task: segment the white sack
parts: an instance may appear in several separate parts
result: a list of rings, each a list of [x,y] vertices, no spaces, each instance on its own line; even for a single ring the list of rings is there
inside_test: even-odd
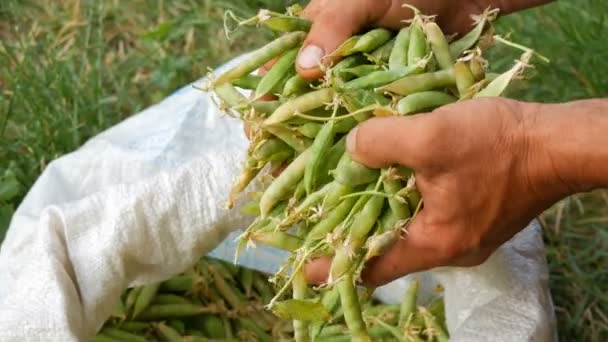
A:
[[[124,288],[166,279],[187,269],[201,256],[207,254],[229,260],[233,260],[236,232],[223,240],[232,231],[246,227],[250,219],[241,216],[237,210],[226,211],[224,205],[231,182],[237,174],[247,145],[240,122],[220,114],[207,94],[187,86],[174,95],[95,137],[78,150],[50,163],[17,210],[0,251],[0,341],[86,341],[103,324]],[[528,228],[503,247],[483,265],[468,269],[444,269],[422,275],[424,287],[428,289],[438,280],[446,287],[446,305],[448,324],[453,341],[546,341],[555,339],[553,309],[547,283],[548,275],[539,226]],[[242,254],[240,264],[272,273],[285,255],[271,249],[258,247]],[[398,301],[410,278],[406,277],[378,289],[378,297],[386,301]],[[239,61],[235,59],[218,72]]]

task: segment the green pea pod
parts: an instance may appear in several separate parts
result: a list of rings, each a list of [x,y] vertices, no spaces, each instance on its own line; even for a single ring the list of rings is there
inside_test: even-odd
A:
[[[280,102],[278,101],[253,101],[252,103],[251,101],[251,106],[255,111],[255,112],[259,114],[263,114],[265,117],[271,114],[280,106]]]
[[[182,296],[173,294],[157,294],[154,298],[151,304],[192,304],[192,302]]]
[[[219,272],[217,266],[209,266],[208,269],[210,271],[215,289],[219,292],[223,299],[228,303],[231,308],[236,310],[240,310],[244,305],[238,295],[234,288],[227,282],[225,277]]]
[[[221,339],[226,338],[226,335],[224,327],[224,323],[222,319],[219,315],[205,314],[189,318],[187,321],[188,325],[193,328],[203,332],[205,336],[214,339]]]
[[[409,75],[414,74],[422,69],[418,66],[412,66],[410,67],[404,67],[396,69],[376,71],[364,76],[355,79],[345,83],[343,87],[348,90],[359,89],[372,89],[386,85],[398,80]]]
[[[91,338],[91,342],[119,342],[122,340],[119,340],[106,334],[101,334],[101,333],[96,335]]]
[[[119,326],[118,326],[121,330],[137,334],[143,334],[148,330],[151,328],[150,324],[142,322],[128,321],[124,321],[126,322],[121,322]]]
[[[310,89],[311,80],[303,79],[298,73],[287,80],[283,89],[282,96],[287,97],[305,92]]]
[[[258,98],[267,94],[271,93],[272,90],[279,84],[281,80],[289,71],[294,69],[295,60],[298,54],[299,49],[292,49],[281,56],[269,71],[263,76],[255,90],[256,95]]]
[[[356,216],[349,228],[348,239],[349,246],[347,247],[352,251],[356,251],[363,246],[366,238],[374,226],[381,213],[384,202],[384,197],[380,196],[372,195],[368,200],[363,208]]]
[[[259,342],[272,342],[274,339],[250,319],[246,318],[238,318],[237,321],[240,327],[240,331],[244,330],[253,332],[257,337]]]
[[[275,138],[270,138],[259,145],[259,147],[255,149],[252,155],[253,158],[259,161],[266,162],[273,161],[273,158],[276,158],[277,154],[286,151],[289,153],[288,157],[294,152],[286,143],[279,139]]]
[[[161,337],[168,342],[182,342],[183,338],[180,333],[170,326],[163,323],[157,323],[155,326],[156,330]]]
[[[152,302],[158,291],[160,287],[160,283],[153,284],[144,286],[142,290],[134,304],[132,316],[135,318],[149,306]]]
[[[115,306],[112,312],[110,317],[119,319],[120,320],[124,320],[127,316],[127,311],[125,305],[122,300],[119,300]]]
[[[263,126],[267,127],[272,125],[276,125],[292,118],[297,112],[304,113],[324,106],[332,101],[334,97],[334,91],[330,88],[323,88],[300,96],[292,99],[284,103],[268,118],[263,122]]]
[[[421,112],[420,111],[433,109],[445,105],[455,102],[459,99],[444,92],[436,91],[423,91],[425,92],[414,93],[403,98],[397,103],[397,110],[399,114],[404,115]]]
[[[348,153],[344,153],[336,168],[332,173],[336,181],[342,184],[354,187],[372,182],[378,178],[379,174],[379,170],[369,168],[353,160]]]
[[[454,60],[450,53],[449,46],[447,40],[445,36],[438,25],[434,22],[430,22],[425,25],[426,34],[429,44],[438,63],[441,68],[445,70],[453,68],[454,64]]]
[[[347,74],[352,75],[356,77],[362,77],[374,72],[380,70],[380,66],[376,65],[363,64],[358,66],[353,67],[344,69],[340,71],[340,76]]]
[[[397,220],[403,220],[409,218],[411,214],[406,200],[400,200],[397,198],[398,192],[402,189],[402,185],[400,181],[396,179],[392,179],[389,177],[385,177],[383,180],[383,185],[385,193],[389,195],[388,202],[391,210],[395,215]]]
[[[301,153],[307,149],[312,145],[312,140],[303,136],[297,134],[292,130],[284,126],[278,125],[266,127],[266,131],[272,134],[276,137],[280,139],[288,145],[294,150],[299,153]]]
[[[264,229],[266,230],[257,231],[251,234],[250,239],[253,241],[275,248],[291,252],[294,252],[302,246],[303,242],[301,239],[291,234],[279,231],[272,231],[275,229]],[[276,223],[271,225],[275,228]]]
[[[242,106],[248,103],[247,98],[237,90],[233,85],[229,83],[225,83],[218,86],[214,89],[215,94],[219,97],[222,102],[221,107],[223,109],[237,107]]]
[[[418,295],[419,284],[418,280],[414,280],[404,294],[403,298],[401,302],[399,318],[398,325],[400,329],[404,329],[409,320],[411,322],[412,316],[416,313],[417,293]]]
[[[461,62],[457,62],[454,66],[454,71],[456,83],[459,95],[461,99],[469,98],[473,95],[470,89],[475,84],[475,80],[474,76],[469,68],[465,63]]]
[[[421,74],[408,76],[382,87],[379,88],[375,91],[382,93],[386,93],[386,92],[404,96],[416,93],[455,85],[456,83],[455,77],[453,69],[448,70],[443,70]]]
[[[346,274],[337,282],[336,286],[340,294],[342,308],[344,309],[344,319],[347,325],[352,339],[356,341],[371,341],[370,337],[368,334],[367,328],[362,316],[360,303],[359,302],[357,292],[354,283],[354,278],[352,274]]]
[[[248,268],[244,267],[242,267],[239,271],[239,283],[242,287],[245,292],[246,297],[251,297],[252,293],[253,285],[253,279],[254,271]]]
[[[319,184],[324,184],[331,181],[332,176],[330,171],[336,168],[346,149],[346,137],[343,137],[337,142],[332,147],[329,151],[327,155],[326,162],[321,168],[319,172]]]
[[[340,45],[335,51],[331,53],[332,56],[345,57],[354,53],[352,50],[354,48],[361,36],[357,35],[349,38]]]
[[[422,199],[421,195],[419,191],[415,189],[410,189],[406,194],[406,199],[407,199],[410,210],[413,213],[415,213]]]
[[[298,132],[306,137],[311,138],[315,138],[323,126],[323,124],[315,122],[308,122],[304,124],[297,127],[296,129]]]
[[[319,222],[312,227],[306,237],[305,246],[311,246],[318,241],[325,238],[327,234],[333,231],[348,215],[358,198],[354,197],[348,197],[341,202],[337,207],[332,210]]]
[[[377,28],[369,31],[362,35],[356,42],[352,48],[348,52],[349,55],[358,52],[367,53],[372,51],[381,46],[387,42],[392,38],[392,32],[386,29],[381,28]]]
[[[306,278],[303,270],[296,271],[292,285],[293,289],[293,300],[302,300],[306,299],[308,290],[308,286]],[[309,333],[309,322],[302,320],[293,320],[294,335],[295,341],[299,341],[306,342],[310,340]]]
[[[334,129],[334,131],[338,134],[342,134],[350,132],[355,126],[357,126],[358,122],[355,118],[351,117],[347,117],[349,118],[344,118],[339,120],[335,122]]]
[[[487,24],[491,21],[495,19],[496,15],[496,11],[491,11],[485,13],[481,15],[475,27],[475,28],[459,39],[455,41],[450,44],[449,48],[451,55],[454,59],[458,59],[465,51],[470,49],[477,44],[481,37]]]
[[[502,74],[489,83],[485,88],[473,96],[475,98],[493,97],[497,97],[501,95],[508,87],[515,77],[521,73],[526,67],[528,63],[532,56],[532,51],[526,51],[522,56],[518,62],[508,71]]]
[[[311,147],[312,152],[312,156],[306,166],[304,176],[304,181],[306,192],[307,194],[311,194],[317,182],[318,174],[321,169],[321,165],[325,162],[326,157],[334,141],[335,134],[334,127],[334,121],[333,120],[324,124],[324,126],[316,137]]]
[[[261,217],[266,217],[276,204],[289,193],[290,190],[297,185],[304,175],[306,165],[312,156],[312,150],[309,148],[297,157],[268,187],[264,192],[260,200]]]
[[[356,55],[349,56],[345,58],[332,67],[331,70],[334,75],[336,75],[340,74],[342,70],[354,67],[360,65],[365,64],[366,60],[364,56],[360,54],[354,54]]]
[[[286,32],[303,31],[307,32],[310,30],[312,23],[308,20],[303,18],[291,16],[281,16],[279,17],[272,17],[268,19],[260,21],[260,24],[272,30],[279,32]]]
[[[237,87],[244,89],[251,90],[255,90],[259,83],[262,78],[261,76],[253,75],[250,74],[234,80],[230,83],[234,86]]]
[[[251,53],[247,59],[231,69],[217,77],[211,84],[215,87],[217,86],[241,77],[251,73],[274,58],[300,45],[306,36],[305,32],[298,31],[289,33],[288,33],[271,42],[265,46]]]
[[[174,319],[168,322],[168,325],[180,334],[183,335],[186,333],[185,325],[183,321]]]
[[[103,329],[101,333],[117,340],[122,341],[142,342],[146,342],[147,339],[134,333],[128,332],[118,328],[109,327]]]
[[[418,64],[420,60],[424,58],[427,53],[427,44],[425,35],[420,22],[416,20],[410,27],[410,39],[408,49],[408,66],[412,66]]]
[[[418,307],[419,314],[423,317],[426,328],[426,330],[432,332],[431,335],[434,339],[439,342],[449,342],[449,336],[448,334],[439,323],[435,317],[424,307]]]
[[[388,64],[390,70],[398,70],[408,65],[408,53],[410,41],[410,27],[405,27],[400,30],[396,37],[394,45],[390,53]]]
[[[396,44],[396,40],[397,39],[393,38],[375,50],[371,53],[366,55],[368,60],[378,65],[383,65],[389,62],[390,56],[394,46]]]
[[[213,306],[206,306],[195,304],[165,304],[161,305],[151,305],[137,317],[138,320],[143,321],[151,321],[182,318],[194,316],[207,313],[218,313],[219,309]]]
[[[161,285],[161,290],[172,292],[186,292],[192,289],[195,282],[192,275],[179,275],[163,282]]]
[[[264,303],[269,303],[273,297],[273,291],[268,280],[263,274],[257,273],[254,277],[253,286],[256,292],[261,298]]]

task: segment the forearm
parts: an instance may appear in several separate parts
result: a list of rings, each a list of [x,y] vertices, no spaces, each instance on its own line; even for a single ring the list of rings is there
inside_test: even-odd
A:
[[[546,180],[553,178],[557,186],[563,186],[567,194],[578,192],[583,192],[598,188],[608,187],[608,100],[598,100],[579,101],[563,104],[548,104],[538,105],[529,138],[531,149],[529,156],[532,163],[534,159],[542,165],[537,169],[544,170]]]

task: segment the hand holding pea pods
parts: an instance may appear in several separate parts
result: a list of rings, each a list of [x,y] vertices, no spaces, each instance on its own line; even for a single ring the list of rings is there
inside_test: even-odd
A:
[[[306,270],[310,280],[325,283],[330,275],[327,286],[336,286],[342,305],[342,314],[352,336],[361,341],[370,340],[372,333],[362,315],[361,299],[357,294],[355,282],[361,276],[370,284],[380,284],[407,271],[423,269],[445,259],[453,261],[450,254],[430,255],[444,239],[429,241],[420,232],[420,225],[433,207],[436,194],[429,195],[427,165],[440,158],[450,161],[443,136],[455,137],[458,131],[441,132],[443,139],[437,139],[431,128],[420,132],[410,128],[399,135],[397,123],[428,121],[441,127],[434,118],[440,116],[447,127],[464,129],[479,119],[490,120],[469,107],[468,98],[500,96],[514,78],[519,75],[531,57],[531,51],[526,50],[521,59],[511,70],[491,80],[487,79],[486,64],[476,46],[495,15],[490,11],[482,13],[473,32],[453,42],[431,18],[408,6],[402,10],[414,15],[410,25],[397,34],[387,29],[375,29],[365,32],[352,30],[333,43],[331,53],[317,47],[317,56],[311,56],[309,49],[315,41],[319,22],[315,20],[315,10],[323,11],[315,1],[303,13],[313,18],[311,30],[304,38],[300,32],[286,29],[287,34],[255,52],[244,64],[217,77],[216,88],[227,109],[237,113],[253,127],[254,133],[247,166],[254,160],[257,171],[263,170],[271,159],[258,157],[272,146],[281,146],[273,155],[280,155],[288,165],[280,175],[271,176],[262,171],[258,177],[266,183],[258,202],[260,216],[242,236],[245,241],[261,243],[289,251],[292,255],[276,278],[280,289],[267,306],[295,320],[298,340],[308,339],[307,317],[302,312],[321,312],[323,308],[307,299],[312,294],[304,290],[303,266],[319,256],[334,257],[329,270],[327,260],[313,261]],[[234,85],[255,88],[262,95],[271,93],[277,96],[275,110],[257,115],[255,106],[235,95]],[[275,67],[258,79],[247,76],[253,66],[261,66],[278,57]],[[385,142],[379,150],[372,139],[358,140],[359,135],[372,125],[385,125],[372,137]],[[395,267],[404,245],[413,249],[409,253],[422,253],[427,259],[412,258]],[[403,177],[395,177],[397,165],[409,166],[417,172]],[[244,173],[247,182],[239,181],[232,194],[240,193],[251,179],[251,166]],[[481,251],[462,262],[476,263],[489,255],[491,249]],[[294,298],[281,301],[292,285]],[[322,71],[322,80],[312,77],[315,67]],[[467,232],[457,231],[450,237],[456,240]],[[348,151],[337,148],[347,138]],[[364,267],[369,261],[378,264],[373,270]],[[428,151],[433,142],[440,151]],[[398,239],[406,229],[409,233],[405,239]],[[392,268],[402,273],[386,272]],[[391,116],[381,120],[375,116]],[[415,115],[433,110],[431,114]],[[288,73],[298,71],[297,77]],[[471,114],[461,115],[467,109]],[[287,72],[288,79],[281,80]]]

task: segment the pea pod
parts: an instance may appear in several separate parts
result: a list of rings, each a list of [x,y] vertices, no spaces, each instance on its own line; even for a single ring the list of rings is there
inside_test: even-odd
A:
[[[292,130],[284,126],[278,125],[267,127],[265,130],[272,134],[276,137],[280,139],[290,147],[297,152],[300,153],[306,150],[312,144],[312,140],[303,136],[298,135]]]
[[[345,199],[335,208],[328,213],[321,221],[314,225],[306,237],[305,246],[312,246],[315,242],[325,238],[327,234],[333,231],[348,215],[358,198],[354,197],[350,197]]]
[[[457,88],[461,99],[470,98],[468,97],[472,96],[470,89],[475,84],[475,80],[474,76],[469,68],[465,63],[461,62],[457,62],[454,66],[454,71]]]
[[[299,49],[292,49],[281,56],[269,71],[263,76],[255,90],[256,96],[260,97],[270,93],[280,82],[284,75],[294,68],[295,59],[296,59]]]
[[[410,27],[410,39],[408,49],[408,66],[412,66],[417,64],[426,56],[427,52],[427,44],[423,29],[422,29],[420,21],[415,21]]]
[[[290,252],[294,252],[302,246],[303,242],[300,238],[291,234],[279,231],[275,231],[272,229],[268,229],[255,232],[250,236],[250,240],[253,241],[258,242],[264,245],[283,250]],[[272,227],[276,226],[275,223]]]
[[[308,122],[304,124],[297,127],[296,129],[298,132],[306,137],[311,138],[315,138],[323,126],[323,124],[315,122]]]
[[[437,24],[433,22],[430,22],[425,25],[426,34],[429,44],[440,67],[445,70],[453,68],[454,64],[454,60],[450,53],[449,46],[447,40],[445,36]]]
[[[383,65],[389,62],[390,56],[394,46],[396,44],[396,40],[397,39],[393,38],[375,50],[371,53],[366,55],[368,60],[378,65]]]
[[[262,143],[259,147],[255,149],[252,155],[253,158],[259,161],[267,162],[277,160],[284,160],[293,154],[293,150],[286,143],[279,139],[275,138],[270,138]],[[279,158],[286,154],[286,158]]]
[[[253,75],[249,74],[234,80],[230,83],[234,86],[237,87],[244,89],[253,90],[257,87],[259,83],[262,78],[261,76]]]
[[[343,70],[346,69],[361,65],[366,63],[366,60],[364,56],[360,54],[354,54],[356,55],[349,56],[345,58],[339,62],[334,66],[331,69],[332,74],[337,75]]]
[[[377,48],[381,46],[387,42],[391,39],[392,35],[391,31],[382,28],[378,28],[369,31],[361,36],[356,42],[353,47],[349,50],[348,54],[352,54],[358,52],[366,53],[371,52]]]
[[[151,304],[192,304],[192,302],[182,296],[173,294],[157,294],[154,298]]]
[[[249,103],[256,113],[261,114],[265,117],[271,114],[280,106],[280,102],[278,101],[252,101],[254,102]]]
[[[411,74],[417,73],[421,69],[417,65],[412,67],[406,67],[398,69],[376,71],[364,76],[355,79],[345,83],[343,87],[348,90],[359,89],[372,89],[383,86],[398,80]]]
[[[283,89],[282,96],[287,97],[294,95],[299,94],[306,91],[310,89],[311,80],[303,79],[298,73],[287,80]]]
[[[341,70],[340,75],[342,76],[346,74],[351,75],[355,77],[362,77],[370,74],[381,69],[378,65],[362,64],[364,65],[359,65],[354,67],[348,68]]]
[[[379,175],[379,171],[367,167],[353,160],[348,153],[344,153],[335,170],[331,171],[335,180],[342,184],[354,187],[372,182],[377,179]]]
[[[173,328],[163,323],[156,323],[155,327],[158,333],[162,338],[168,342],[182,342],[182,336]]]
[[[219,85],[232,81],[251,73],[269,61],[278,56],[296,47],[304,40],[306,33],[299,31],[286,34],[263,47],[251,53],[247,59],[231,69],[217,77],[212,83],[213,87],[215,88]]]
[[[144,286],[138,297],[134,304],[132,316],[136,318],[139,314],[145,310],[151,303],[156,295],[160,286],[160,283],[153,284]]]
[[[334,91],[330,88],[324,88],[300,96],[284,103],[268,118],[262,123],[265,128],[269,126],[276,125],[292,118],[297,112],[302,113],[321,107],[331,102],[334,96]]]
[[[308,20],[303,18],[291,16],[278,16],[276,17],[272,17],[265,20],[259,21],[262,25],[272,30],[280,32],[309,31],[311,27],[312,23]]]
[[[305,189],[307,194],[311,194],[317,182],[318,174],[321,169],[321,165],[325,162],[326,157],[334,141],[335,133],[334,126],[334,122],[333,120],[326,123],[316,137],[311,147],[311,157],[305,169],[304,178]]]
[[[453,68],[449,70],[443,70],[421,74],[408,76],[382,87],[378,88],[377,91],[384,94],[386,92],[404,96],[419,92],[437,89],[443,87],[452,86],[456,84]]]
[[[401,29],[397,35],[395,41],[394,45],[390,53],[389,59],[388,61],[389,69],[394,70],[398,70],[408,65],[408,54],[410,39],[410,28],[406,27]]]
[[[404,294],[401,304],[398,325],[400,329],[404,329],[406,325],[412,318],[412,317],[416,312],[416,307],[419,284],[418,280],[414,280]]]
[[[233,85],[229,83],[225,83],[218,86],[214,89],[215,94],[221,99],[222,103],[222,109],[237,107],[244,105],[248,102],[247,98],[237,90]]]
[[[472,48],[480,39],[482,35],[487,24],[495,19],[497,14],[497,10],[491,10],[483,13],[479,18],[475,27],[475,28],[459,39],[450,44],[449,49],[452,56],[455,59],[459,58],[465,51]]]
[[[444,92],[436,91],[426,91],[409,95],[400,100],[397,105],[397,110],[399,114],[404,115],[415,113],[425,110],[432,109],[455,102],[459,99]]]
[[[270,211],[282,198],[286,197],[292,187],[293,187],[303,178],[306,165],[310,160],[312,153],[311,149],[307,149],[294,160],[270,185],[263,194],[260,200],[260,209],[262,217],[266,217]]]
[[[102,334],[120,341],[142,342],[146,342],[147,339],[143,337],[133,333],[125,331],[119,328],[107,327],[102,330]]]

